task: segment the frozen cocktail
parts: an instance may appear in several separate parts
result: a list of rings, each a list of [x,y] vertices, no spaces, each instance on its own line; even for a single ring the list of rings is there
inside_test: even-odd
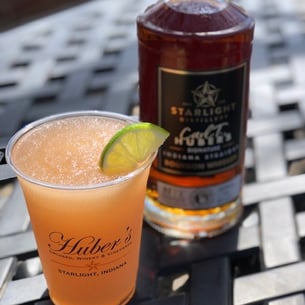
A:
[[[87,111],[56,115],[31,123],[13,136],[7,147],[7,161],[15,171],[23,190],[29,213],[51,299],[57,305],[121,305],[127,303],[134,294],[136,284],[142,223],[143,205],[149,169],[155,154],[150,152],[148,157],[126,171],[119,170],[111,172],[112,161],[114,168],[123,156],[116,157],[117,161],[101,159],[101,153],[114,134],[135,122],[126,116],[104,112]],[[120,135],[108,147],[107,153],[112,153],[112,146],[116,144],[121,150],[126,148],[120,146]],[[105,172],[101,169],[103,161],[109,167]],[[130,158],[126,152],[126,158]]]

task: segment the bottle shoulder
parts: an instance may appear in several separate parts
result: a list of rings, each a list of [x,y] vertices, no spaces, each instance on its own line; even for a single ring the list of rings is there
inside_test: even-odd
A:
[[[179,1],[161,1],[147,8],[147,10],[137,18],[138,25],[154,32],[166,33],[168,34],[185,36],[190,35],[204,36],[205,35],[217,36],[222,35],[228,35],[248,29],[252,29],[254,26],[254,19],[246,13],[243,9],[229,1],[197,0],[181,0]]]

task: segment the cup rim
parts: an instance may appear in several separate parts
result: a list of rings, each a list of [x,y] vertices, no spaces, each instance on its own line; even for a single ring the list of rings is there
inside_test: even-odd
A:
[[[28,175],[19,169],[14,163],[11,158],[14,145],[20,138],[28,132],[41,125],[45,123],[65,118],[81,116],[102,116],[121,120],[130,123],[130,124],[140,122],[134,117],[118,113],[106,111],[92,110],[86,110],[84,111],[77,111],[65,112],[47,116],[40,119],[34,121],[26,125],[20,129],[10,138],[6,147],[5,156],[7,164],[9,165],[18,177],[22,178],[27,181],[37,185],[49,188],[60,190],[87,190],[92,189],[103,188],[115,185],[121,183],[134,177],[140,173],[151,164],[157,153],[157,151],[152,154],[142,165],[138,167],[134,170],[128,173],[114,178],[108,181],[97,183],[82,185],[64,185],[46,182],[39,179],[36,179]]]

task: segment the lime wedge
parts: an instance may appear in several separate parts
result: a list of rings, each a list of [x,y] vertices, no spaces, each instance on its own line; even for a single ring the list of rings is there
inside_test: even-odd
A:
[[[109,175],[118,175],[127,173],[134,170],[150,156],[154,152],[160,147],[169,135],[169,132],[162,128],[154,124],[145,122],[130,124],[118,131],[110,140],[105,147],[101,155],[99,166],[103,172]]]

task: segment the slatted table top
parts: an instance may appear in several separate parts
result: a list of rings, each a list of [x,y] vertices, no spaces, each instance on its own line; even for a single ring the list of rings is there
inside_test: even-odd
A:
[[[250,105],[251,113],[248,126],[248,145],[246,153],[246,180],[244,188],[245,213],[241,224],[231,231],[216,238],[190,242],[185,240],[177,240],[163,236],[144,224],[139,275],[136,295],[130,303],[138,305],[285,305],[305,305],[305,243],[305,131],[304,127],[305,99],[305,2],[301,0],[241,0],[241,4],[256,17],[256,27],[251,75]],[[52,305],[49,299],[22,193],[13,173],[5,163],[3,153],[9,137],[25,124],[47,115],[67,111],[89,109],[105,110],[137,115],[137,50],[135,16],[152,1],[146,0],[101,0],[91,2],[33,22],[0,35],[0,305]]]

